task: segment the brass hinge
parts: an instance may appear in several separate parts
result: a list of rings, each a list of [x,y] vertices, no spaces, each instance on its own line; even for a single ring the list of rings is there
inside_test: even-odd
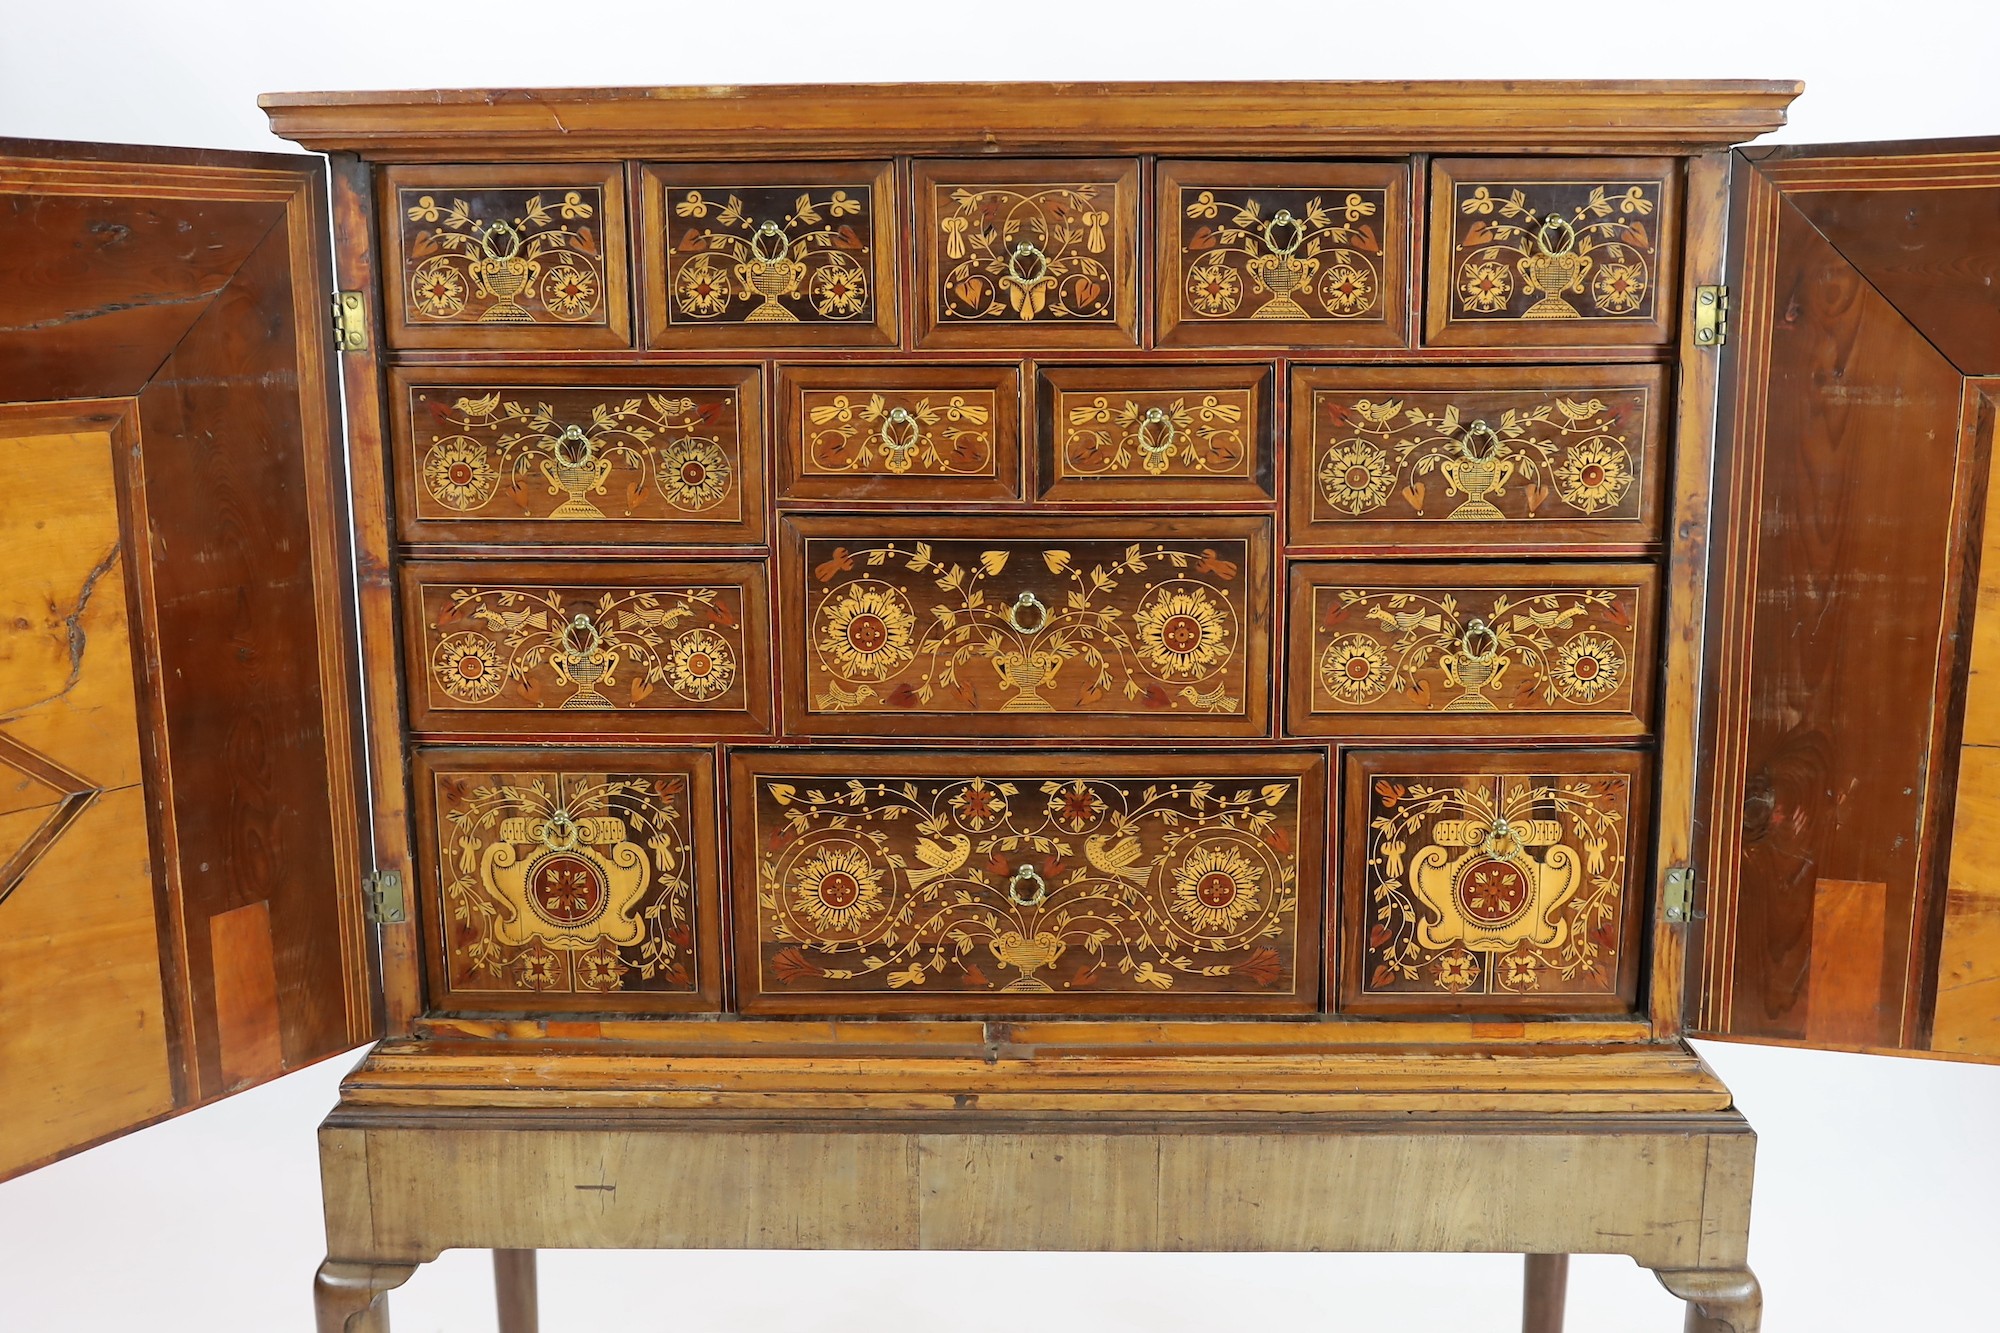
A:
[[[1730,294],[1728,287],[1719,285],[1703,285],[1696,288],[1693,318],[1693,338],[1695,345],[1703,347],[1720,347],[1727,341]]]
[[[1691,867],[1675,866],[1668,869],[1665,886],[1665,920],[1676,923],[1686,922],[1692,919],[1695,875]]]
[[[362,293],[358,291],[335,292],[332,297],[334,330],[336,334],[336,350],[342,352],[360,352],[368,349],[366,309]]]
[[[366,918],[372,924],[404,924],[407,920],[403,881],[400,871],[389,870],[368,874],[363,881]]]

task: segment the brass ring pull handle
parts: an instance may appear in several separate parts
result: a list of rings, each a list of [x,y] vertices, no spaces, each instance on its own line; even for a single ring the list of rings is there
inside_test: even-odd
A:
[[[1170,453],[1175,445],[1176,431],[1173,421],[1166,411],[1156,406],[1147,409],[1141,417],[1136,430],[1136,439],[1141,452],[1151,457],[1158,457]]]
[[[1022,591],[1007,612],[1007,618],[1010,624],[1018,633],[1035,633],[1045,627],[1049,620],[1048,608],[1031,591]],[[1033,624],[1023,624],[1023,612],[1033,612]]]
[[[1264,242],[1272,253],[1281,257],[1290,257],[1299,247],[1305,239],[1306,229],[1287,209],[1281,208],[1266,222],[1262,232]],[[1287,232],[1289,239],[1285,241],[1279,239],[1279,232]]]
[[[1551,215],[1543,221],[1535,235],[1535,240],[1538,250],[1544,255],[1555,257],[1569,254],[1574,250],[1577,240],[1575,229],[1567,220],[1559,215]]]
[[[1459,450],[1467,459],[1478,461],[1492,457],[1503,444],[1497,431],[1483,419],[1473,421],[1465,425],[1456,443]]]
[[[522,247],[522,239],[518,230],[505,219],[498,219],[486,226],[480,235],[479,244],[489,258],[503,262],[515,259]]]
[[[774,221],[766,220],[758,225],[752,233],[750,247],[754,257],[766,263],[773,263],[786,258],[790,251],[790,241],[783,227]]]
[[[884,417],[877,433],[881,444],[893,453],[913,449],[921,436],[921,427],[916,417],[905,408],[898,406],[891,409]]]
[[[1048,885],[1042,876],[1030,866],[1022,865],[1015,870],[1008,884],[1007,891],[1009,899],[1019,907],[1038,907],[1047,897]],[[1033,892],[1024,897],[1020,889],[1024,882],[1033,884]]]
[[[1044,252],[1032,242],[1022,241],[1013,246],[1007,265],[1008,275],[1015,281],[1027,286],[1033,286],[1043,281],[1049,271],[1049,262]]]
[[[1491,657],[1499,648],[1498,634],[1482,619],[1475,618],[1468,622],[1459,639],[1458,647],[1460,652],[1470,658],[1481,660]]]

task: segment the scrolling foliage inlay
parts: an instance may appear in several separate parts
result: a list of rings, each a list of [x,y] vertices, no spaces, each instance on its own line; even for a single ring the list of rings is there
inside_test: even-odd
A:
[[[595,185],[570,188],[453,190],[448,187],[403,187],[396,196],[406,225],[404,256],[407,308],[411,324],[606,324],[606,273],[602,242],[603,189]]]
[[[1296,777],[916,777],[866,781],[760,776],[756,782],[756,922],[761,984],[765,992],[1003,994],[1286,995],[1296,990],[1303,781]]]
[[[743,516],[738,400],[735,389],[595,389],[527,386],[474,393],[422,386],[411,389],[412,450],[419,515],[426,519],[624,520],[734,522]]]
[[[998,411],[997,394],[991,390],[971,388],[942,391],[886,389],[875,392],[804,389],[800,398],[806,421],[802,469],[809,474],[928,475],[951,477],[998,475],[998,450],[993,428]]]
[[[1483,1008],[1544,999],[1601,1001],[1618,996],[1626,927],[1629,837],[1634,781],[1629,772],[1406,773],[1379,767],[1367,775],[1365,860],[1360,884],[1359,995],[1363,997],[1435,998]]]
[[[1109,183],[934,185],[934,207],[937,224],[937,317],[940,322],[1036,321],[1113,322],[1118,318],[1114,214],[1116,187]]]
[[[452,991],[560,994],[693,991],[697,989],[694,848],[689,778],[681,774],[545,772],[438,772],[435,787],[446,960]]]
[[[1251,390],[1227,390],[1200,394],[1153,392],[1098,394],[1059,392],[1056,410],[1058,475],[1063,478],[1138,476],[1250,476],[1256,459],[1249,437],[1259,424]]]
[[[1450,275],[1454,320],[1652,320],[1659,287],[1657,227],[1663,183],[1651,180],[1529,182],[1460,180],[1453,182],[1454,268]]]
[[[804,636],[810,708],[814,713],[1081,714],[1179,713],[1246,716],[1250,543],[1234,538],[1166,542],[1087,539],[1065,542],[958,539],[854,540],[814,537],[805,544]]]

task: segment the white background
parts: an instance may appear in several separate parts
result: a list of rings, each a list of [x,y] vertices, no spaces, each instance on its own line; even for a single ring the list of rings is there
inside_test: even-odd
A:
[[[1041,78],[1798,77],[1809,85],[1781,139],[1815,141],[2000,133],[2000,11],[1988,0],[1760,4],[1750,0],[1304,3],[850,3],[749,0],[705,5],[595,0],[288,4],[283,0],[9,0],[0,6],[0,134],[276,150],[254,96],[275,89]],[[575,1253],[543,1257],[544,1329],[689,1333],[1002,1333],[1170,1333],[1214,1329],[1496,1332],[1518,1326],[1518,1260],[1502,1257]],[[1768,1333],[1952,1332],[1994,1327],[1990,1277],[2000,1236],[2000,1069],[1714,1045],[1704,1048],[1761,1134],[1752,1257],[1768,1293]],[[332,1103],[346,1057],[0,1187],[0,1333],[306,1333],[310,1277],[322,1251],[313,1127]],[[1628,1260],[1581,1257],[1575,1264],[1569,1327],[1577,1333],[1671,1333],[1681,1308]],[[493,1316],[484,1255],[456,1253],[425,1269],[393,1298],[398,1333],[491,1329]]]

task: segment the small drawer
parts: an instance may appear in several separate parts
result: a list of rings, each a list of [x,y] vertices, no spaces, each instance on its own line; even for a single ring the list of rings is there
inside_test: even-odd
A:
[[[657,348],[894,346],[897,342],[897,217],[892,163],[875,161],[784,164],[646,164],[642,169],[642,253],[645,277],[646,344]]]
[[[1426,341],[1432,345],[1564,347],[1666,343],[1674,332],[1680,175],[1673,158],[1628,159],[1439,159],[1432,164]]]
[[[1021,497],[1020,371],[1017,366],[851,365],[781,367],[778,380],[779,500],[886,501],[909,503],[1018,501]]]
[[[385,265],[386,337],[393,346],[419,348],[626,348],[632,343],[623,170],[613,163],[509,166],[401,166],[384,169],[381,182],[382,231],[391,252]]]
[[[1062,159],[993,161],[918,161],[913,168],[917,248],[916,341],[920,347],[1135,347],[1138,343],[1138,164],[1131,160]]]
[[[1158,341],[1161,346],[1286,346],[1405,347],[1409,345],[1410,168],[1404,163],[1305,162],[1162,162],[1157,169]]]
[[[1499,368],[1302,368],[1294,371],[1291,396],[1290,543],[1300,547],[1437,547],[1440,551],[1579,548],[1642,545],[1659,541],[1665,456],[1663,430],[1670,409],[1664,367],[1645,365],[1626,367]]]
[[[769,735],[771,677],[766,642],[769,620],[763,561],[593,563],[408,562],[401,570],[410,729],[420,733],[620,736]]]
[[[418,748],[412,756],[422,890],[421,906],[432,1007],[451,1011],[664,1013],[717,1011],[721,993],[718,839],[712,752],[697,749],[593,750]]]
[[[1317,736],[1414,735],[1433,737],[1637,736],[1651,732],[1658,571],[1647,565],[1434,565],[1297,563],[1290,570],[1288,727],[1292,734]]]
[[[1429,751],[1359,751],[1348,754],[1344,798],[1338,991],[1340,1009],[1349,1013],[1586,1014],[1630,1012],[1636,1000],[1647,877],[1648,757],[1628,751]]]
[[[1263,736],[1268,728],[1271,524],[1267,519],[867,519],[796,517],[785,518],[780,568],[780,627],[785,732],[798,735],[1111,736]]]
[[[764,539],[763,449],[757,370],[733,367],[658,370],[524,369],[481,370],[399,368],[392,373],[391,397],[399,526],[406,541],[530,544],[760,544]]]
[[[1039,375],[1039,497],[1046,502],[1118,502],[1183,505],[1231,501],[1268,502],[1272,496],[1271,369],[1267,365],[1163,367],[1045,367]]]
[[[1203,1013],[1312,1012],[1318,1005],[1325,783],[1319,751],[1191,754],[987,751],[805,753],[750,750],[731,755],[732,896],[738,996],[748,1013]]]

